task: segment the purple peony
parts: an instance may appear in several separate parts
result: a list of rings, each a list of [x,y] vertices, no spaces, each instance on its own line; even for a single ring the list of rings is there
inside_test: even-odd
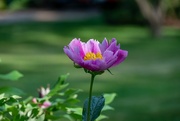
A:
[[[69,58],[75,63],[84,68],[91,71],[98,71],[96,72],[103,71],[109,69],[109,68],[117,65],[124,61],[128,54],[128,51],[120,49],[120,44],[117,45],[117,42],[115,38],[112,39],[111,42],[108,42],[106,38],[104,39],[102,43],[100,43],[97,41],[93,39],[90,39],[87,43],[79,41],[81,40],[76,38],[72,40],[69,45],[64,47],[64,51]]]

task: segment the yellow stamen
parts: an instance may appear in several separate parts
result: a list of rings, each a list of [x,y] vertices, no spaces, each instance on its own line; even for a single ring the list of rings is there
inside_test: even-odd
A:
[[[84,56],[84,60],[91,60],[102,59],[103,58],[100,52],[96,53],[97,54],[90,52],[86,53],[86,55]]]

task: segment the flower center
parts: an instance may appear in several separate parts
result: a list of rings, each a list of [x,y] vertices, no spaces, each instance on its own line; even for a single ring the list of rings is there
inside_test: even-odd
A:
[[[86,55],[84,56],[84,60],[91,60],[102,59],[103,58],[100,52],[96,53],[97,54],[90,52],[86,53]]]

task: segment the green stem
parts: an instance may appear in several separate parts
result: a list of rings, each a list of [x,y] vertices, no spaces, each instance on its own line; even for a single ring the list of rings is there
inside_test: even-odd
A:
[[[91,74],[91,82],[90,86],[89,95],[88,107],[87,120],[88,121],[90,121],[90,110],[92,97],[92,92],[93,84],[95,76],[95,74]]]

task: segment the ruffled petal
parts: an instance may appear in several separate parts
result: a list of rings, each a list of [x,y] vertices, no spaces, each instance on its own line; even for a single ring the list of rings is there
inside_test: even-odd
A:
[[[117,60],[117,56],[115,56],[113,52],[108,50],[106,50],[103,55],[104,58],[106,63],[106,69],[110,68],[116,61]]]
[[[85,55],[83,50],[82,47],[82,42],[81,41],[77,39],[73,39],[68,46],[69,47],[65,46],[64,49],[64,51],[69,58],[73,61],[78,64],[78,63],[82,63],[81,62],[83,58],[81,58],[85,56],[83,55]]]
[[[119,64],[125,60],[128,54],[128,51],[124,50],[119,50],[116,55],[117,57],[117,59],[112,66],[115,66]]]
[[[87,43],[83,44],[83,46],[82,47],[85,53],[91,52],[96,53],[101,52],[99,46],[99,42],[93,39],[90,39]]]
[[[72,51],[71,51],[66,45],[63,49],[66,55],[72,60],[74,60],[74,56]]]
[[[71,51],[75,54],[82,56],[86,55],[85,54],[82,47],[83,43],[79,40],[81,39],[76,39],[76,38],[72,40],[68,46]]]
[[[102,43],[103,44],[99,44],[99,47],[101,51],[101,53],[105,53],[104,52],[108,47],[109,45],[107,39],[105,38]]]
[[[103,61],[99,59],[95,60],[92,60],[84,61],[83,65],[82,66],[82,67],[92,71],[103,71],[106,65],[107,64]]]
[[[103,54],[103,58],[107,64],[111,61],[113,56],[113,52],[108,50],[106,50]]]
[[[106,49],[112,51],[114,53],[118,50],[120,49],[120,45],[117,45],[117,41],[114,39],[113,38],[108,48]]]

